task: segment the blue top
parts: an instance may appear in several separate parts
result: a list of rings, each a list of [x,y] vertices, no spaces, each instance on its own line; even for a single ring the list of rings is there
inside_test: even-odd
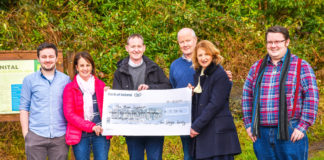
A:
[[[195,72],[192,66],[192,61],[189,61],[182,56],[174,61],[171,65],[170,68],[169,76],[170,82],[173,88],[180,88],[187,87],[189,82],[192,85],[194,85],[194,76]]]
[[[20,106],[20,110],[25,110],[29,112],[29,130],[40,136],[50,138],[59,137],[64,135],[66,130],[66,121],[63,114],[63,91],[66,84],[70,82],[70,78],[66,75],[56,70],[52,81],[48,80],[40,71],[38,71],[29,75],[24,78],[21,93]]]

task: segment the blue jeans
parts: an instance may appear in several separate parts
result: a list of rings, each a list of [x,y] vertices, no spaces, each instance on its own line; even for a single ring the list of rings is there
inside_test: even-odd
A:
[[[278,127],[264,127],[260,126],[260,136],[253,145],[256,156],[259,160],[307,160],[308,156],[308,139],[306,133],[303,139],[302,139],[293,143],[290,139],[286,141],[277,139],[278,133]],[[291,135],[294,130],[298,124],[298,120],[291,120],[288,127],[289,131],[289,137],[291,137]]]
[[[127,136],[126,138],[126,142],[128,147],[128,151],[130,158],[130,160],[144,160],[144,150],[146,150],[147,158],[147,160],[162,160],[162,156],[163,148],[164,137],[158,136]]]
[[[92,149],[94,157],[95,160],[107,160],[108,158],[108,153],[110,145],[110,140],[107,140],[105,136],[97,136],[93,133],[87,133],[87,136],[83,136],[78,144],[72,146],[73,148],[74,155],[76,159],[77,160],[89,160],[90,158],[90,154],[91,148],[92,146]]]
[[[180,136],[182,143],[184,156],[184,160],[192,160],[192,157],[190,155],[189,150],[190,136]]]

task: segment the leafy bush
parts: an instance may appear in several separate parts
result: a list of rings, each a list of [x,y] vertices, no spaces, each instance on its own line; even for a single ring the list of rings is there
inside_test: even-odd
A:
[[[194,29],[200,39],[207,39],[213,41],[220,49],[225,58],[224,67],[233,71],[235,81],[244,79],[250,66],[265,53],[264,38],[265,29],[273,25],[280,25],[285,26],[289,29],[292,39],[291,49],[294,53],[310,62],[316,71],[319,78],[324,78],[324,73],[319,71],[323,68],[323,19],[322,15],[323,5],[320,0],[307,1],[283,0],[268,0],[264,1],[250,0],[210,1],[206,0],[200,1],[186,0],[188,1],[154,0],[133,1],[129,0],[120,1],[108,0],[61,0],[57,1],[49,0],[34,1],[36,0],[18,1],[13,0],[1,3],[0,17],[2,24],[0,28],[0,50],[12,50],[16,49],[25,50],[35,49],[42,41],[53,42],[67,54],[83,50],[91,52],[98,67],[97,71],[102,73],[101,77],[108,85],[112,83],[112,75],[116,68],[116,62],[128,55],[124,48],[127,37],[133,33],[139,33],[144,36],[147,47],[145,54],[164,68],[167,73],[171,62],[181,54],[177,43],[177,31],[184,27],[190,27]]]
[[[231,103],[244,154],[239,155],[238,159],[253,159],[254,155],[251,149],[252,143],[248,140],[241,121],[242,113],[240,108],[241,84],[244,80],[251,65],[266,54],[264,34],[267,28],[274,25],[282,25],[289,29],[291,36],[291,43],[290,48],[292,52],[310,63],[313,67],[317,76],[321,94],[324,94],[324,74],[323,37],[324,25],[323,17],[324,3],[320,0],[307,0],[303,1],[289,0],[220,0],[216,1],[210,0],[197,1],[193,0],[143,0],[139,1],[127,0],[120,1],[114,0],[11,0],[0,2],[0,50],[34,50],[42,42],[46,41],[54,43],[61,49],[65,55],[84,50],[89,51],[94,58],[100,78],[105,81],[107,85],[111,85],[114,71],[116,70],[116,63],[127,55],[125,48],[127,37],[133,33],[139,33],[143,35],[147,49],[145,54],[159,64],[167,74],[171,63],[181,55],[177,41],[177,32],[184,27],[193,28],[200,40],[205,39],[212,41],[220,50],[225,59],[224,68],[233,72],[236,90],[232,91]],[[181,148],[179,138],[172,137],[167,138],[164,158],[171,159],[181,159]],[[110,152],[122,157],[127,156],[124,139],[115,137],[112,141],[113,146]],[[322,124],[317,123],[311,131],[310,140],[323,139]],[[18,142],[14,141],[14,145],[20,146],[21,151],[17,154],[21,159],[23,146],[19,143],[23,143],[23,138],[18,138]],[[6,137],[1,136],[0,143],[7,144]],[[10,147],[11,152],[0,152],[0,156],[6,153],[13,153],[14,147]],[[17,127],[14,137],[21,131]],[[9,127],[0,127],[5,129]]]

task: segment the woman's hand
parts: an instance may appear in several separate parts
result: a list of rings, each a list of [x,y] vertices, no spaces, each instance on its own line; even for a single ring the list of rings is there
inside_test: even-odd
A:
[[[98,137],[101,133],[102,135],[103,129],[101,126],[95,126],[91,129],[95,132],[95,133]]]
[[[200,134],[191,128],[190,131],[190,137],[193,138],[197,136],[198,135]]]
[[[105,86],[104,89],[104,91],[106,91],[110,89],[110,87],[109,86]]]

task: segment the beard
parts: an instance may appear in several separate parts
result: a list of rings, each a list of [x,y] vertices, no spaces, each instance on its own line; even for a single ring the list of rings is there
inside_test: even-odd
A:
[[[41,69],[48,72],[51,71],[53,71],[55,69],[55,65],[51,66],[50,68],[44,67],[46,66],[41,66]]]

